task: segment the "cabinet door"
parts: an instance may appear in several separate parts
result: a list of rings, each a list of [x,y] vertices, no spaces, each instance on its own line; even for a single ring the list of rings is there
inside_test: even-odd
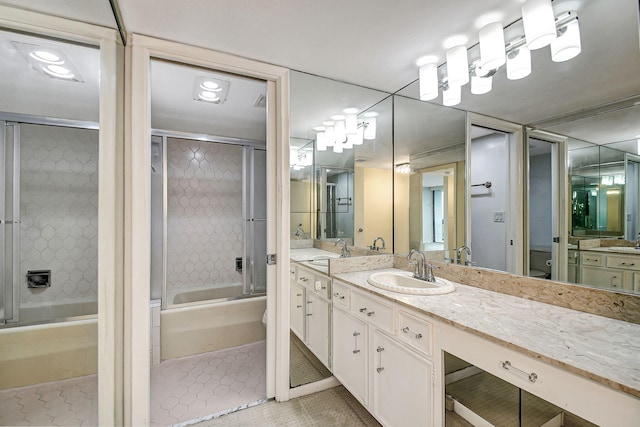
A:
[[[368,345],[367,326],[364,322],[341,310],[333,308],[333,374],[365,407],[368,403],[367,359]]]
[[[330,341],[329,336],[329,303],[318,295],[312,292],[307,292],[306,322],[307,326],[307,339],[306,343],[309,348],[327,368],[330,368],[329,363],[329,345]]]
[[[432,364],[407,348],[376,330],[373,335],[373,345],[371,349],[371,357],[372,365],[370,371],[373,376],[373,408],[374,414],[385,426],[392,427],[425,426],[432,426],[432,403]]]
[[[600,268],[596,268],[585,266],[581,267],[581,279],[583,284],[609,289],[616,289],[620,290],[623,289],[623,284],[624,272],[622,271],[611,270]]]
[[[301,286],[292,282],[290,284],[290,326],[292,331],[304,342],[305,338],[304,334],[305,304],[305,289]]]

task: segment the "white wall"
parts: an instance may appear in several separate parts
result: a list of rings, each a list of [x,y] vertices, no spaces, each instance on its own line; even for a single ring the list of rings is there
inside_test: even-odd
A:
[[[505,222],[494,222],[494,211],[504,212],[505,221],[507,217],[508,179],[507,171],[508,153],[507,137],[503,134],[497,133],[471,140],[471,184],[478,184],[489,181],[493,184],[490,189],[483,187],[471,187],[471,223],[473,259],[478,266],[502,270],[507,270],[507,231]]]
[[[531,157],[529,169],[530,188],[529,197],[530,239],[530,247],[533,249],[546,249],[551,250],[552,242],[552,193],[551,170],[551,154],[547,153]]]

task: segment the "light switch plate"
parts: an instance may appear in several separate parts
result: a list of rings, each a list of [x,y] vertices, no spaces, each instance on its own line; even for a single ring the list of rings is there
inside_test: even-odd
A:
[[[503,211],[495,211],[494,214],[494,222],[505,222],[505,212]]]
[[[322,282],[320,280],[316,280],[318,281],[315,281],[315,289],[316,291],[321,290]]]

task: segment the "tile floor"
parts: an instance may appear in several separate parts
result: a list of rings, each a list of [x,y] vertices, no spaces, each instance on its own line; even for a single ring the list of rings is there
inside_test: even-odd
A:
[[[97,426],[98,410],[97,385],[97,374],[83,377],[46,383],[0,391],[0,425],[7,426],[29,425],[52,426]]]
[[[254,343],[229,349],[167,361],[151,369],[151,425],[170,425],[200,418],[266,399],[266,341]],[[29,425],[50,426],[97,426],[98,401],[97,394],[97,374],[83,377],[0,391],[0,425],[7,426]]]
[[[255,343],[224,350],[166,361],[151,369],[151,425],[170,425],[199,418],[250,403],[266,399],[266,341],[260,341]]]

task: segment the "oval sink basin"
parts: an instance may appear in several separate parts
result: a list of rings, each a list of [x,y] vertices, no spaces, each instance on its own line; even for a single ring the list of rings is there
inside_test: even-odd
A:
[[[636,253],[640,254],[640,249],[636,249],[635,247],[610,247],[608,248],[610,251],[623,252],[627,252]]]
[[[408,294],[423,295],[436,295],[449,293],[455,291],[453,283],[445,279],[440,278],[436,278],[436,282],[429,282],[413,278],[412,273],[388,272],[378,272],[370,275],[367,280],[370,285],[390,291]]]

